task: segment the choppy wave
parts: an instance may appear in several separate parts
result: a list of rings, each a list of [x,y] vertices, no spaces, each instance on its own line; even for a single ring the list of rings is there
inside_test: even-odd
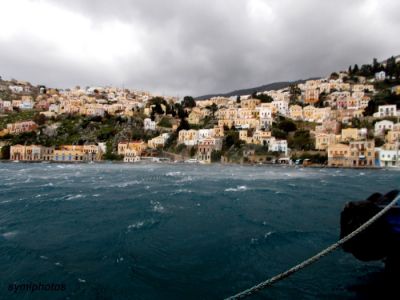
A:
[[[20,233],[17,231],[8,231],[10,232],[6,232],[0,235],[2,236],[2,237],[6,239],[11,239],[18,235]]]
[[[400,173],[396,171],[351,170],[232,166],[94,164],[90,165],[22,164],[2,164],[0,175],[0,264],[4,282],[14,282],[15,278],[28,278],[30,274],[39,274],[44,279],[61,278],[70,287],[78,286],[76,298],[97,299],[100,291],[105,298],[131,299],[180,298],[220,299],[236,291],[233,286],[249,286],[262,279],[258,274],[275,274],[304,259],[337,240],[340,211],[346,201],[363,199],[373,192],[383,192],[398,187]],[[307,286],[307,299],[348,299],[354,296],[346,284],[354,284],[361,273],[371,272],[371,263],[361,269],[358,261],[339,252],[313,267],[312,272],[296,277],[271,290],[271,299],[295,299],[299,290],[297,286]],[[203,282],[218,282],[211,292],[207,285],[198,285],[199,279]],[[0,298],[9,299],[8,292],[0,289]],[[60,298],[67,298],[72,294],[60,294]],[[250,270],[253,275],[243,278]]]
[[[248,189],[248,187],[244,185],[240,186],[235,187],[237,188],[228,188],[224,190],[227,192],[232,192],[247,191]]]

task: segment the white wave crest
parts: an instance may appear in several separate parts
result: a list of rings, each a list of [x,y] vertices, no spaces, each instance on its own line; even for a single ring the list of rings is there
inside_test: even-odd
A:
[[[235,192],[244,191],[248,190],[248,187],[243,185],[244,186],[238,186],[235,188],[228,188],[224,190],[227,192]]]

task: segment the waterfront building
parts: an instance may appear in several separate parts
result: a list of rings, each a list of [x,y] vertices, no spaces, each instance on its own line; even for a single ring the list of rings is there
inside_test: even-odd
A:
[[[378,150],[379,158],[379,166],[382,167],[400,167],[399,151],[395,150],[390,150],[382,149],[382,148]]]
[[[38,145],[14,145],[10,147],[10,160],[17,161],[34,161],[51,160],[54,151],[54,147],[46,147]]]
[[[328,146],[328,151],[327,149],[328,155],[328,166],[341,167],[345,167],[349,166],[349,155],[350,149],[349,145],[341,144],[334,144]]]
[[[374,140],[368,140],[366,141],[351,141],[349,145],[349,158],[350,166],[355,167],[367,166],[371,167],[375,166],[375,145]]]
[[[217,151],[222,149],[222,139],[220,138],[206,138],[198,142],[197,160],[203,162],[207,163],[211,163],[212,150],[213,151]]]

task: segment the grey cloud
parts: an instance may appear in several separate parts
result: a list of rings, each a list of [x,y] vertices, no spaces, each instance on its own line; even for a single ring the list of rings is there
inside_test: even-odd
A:
[[[264,0],[272,12],[253,11],[256,15],[248,14],[246,7],[251,1],[240,0],[236,1],[218,0],[189,1],[179,0],[162,1],[136,0],[105,1],[62,0],[47,2],[90,19],[94,27],[106,21],[116,20],[146,34],[138,42],[143,50],[139,54],[120,58],[111,70],[99,65],[74,63],[74,57],[65,56],[60,59],[51,44],[43,45],[32,39],[24,32],[9,40],[0,40],[0,70],[3,77],[12,76],[54,86],[93,85],[113,85],[144,89],[172,95],[198,95],[215,92],[223,92],[283,80],[290,80],[325,75],[335,70],[346,69],[349,64],[370,62],[374,56],[380,59],[400,53],[400,41],[396,35],[400,28],[400,23],[395,12],[400,11],[400,4],[397,0],[367,1],[326,1],[312,0],[290,1]]]

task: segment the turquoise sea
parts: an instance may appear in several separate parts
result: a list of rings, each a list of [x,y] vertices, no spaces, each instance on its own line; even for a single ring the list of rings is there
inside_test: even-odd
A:
[[[222,299],[285,270],[318,252],[338,239],[340,211],[347,201],[364,199],[375,191],[383,193],[400,186],[400,171],[321,169],[257,166],[240,166],[164,164],[50,164],[0,163],[0,299]],[[381,262],[359,262],[349,254],[339,250],[308,268],[264,291],[250,299],[374,299],[388,289]],[[64,290],[14,291],[12,285],[63,284]]]

